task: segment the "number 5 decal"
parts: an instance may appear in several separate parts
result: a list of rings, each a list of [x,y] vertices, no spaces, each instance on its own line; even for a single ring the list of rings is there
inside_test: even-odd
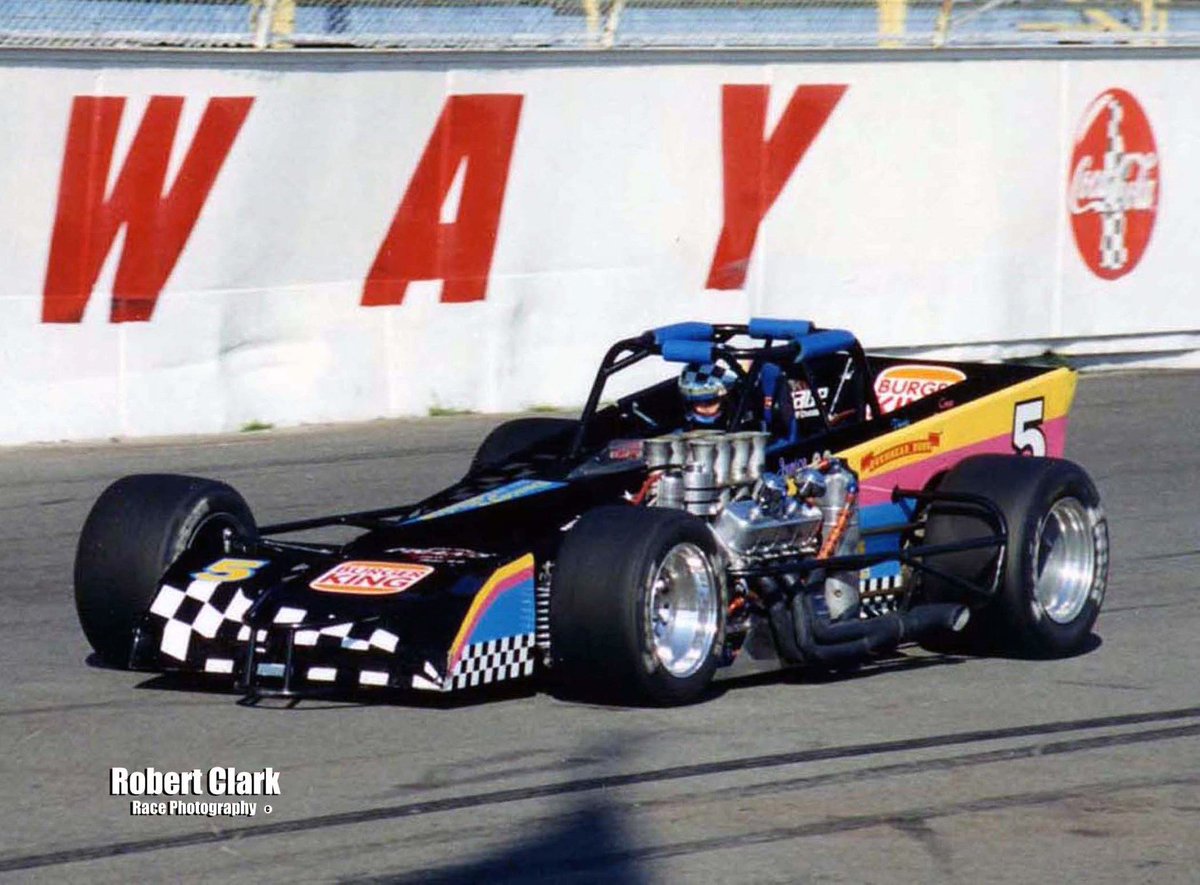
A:
[[[1047,447],[1046,438],[1041,428],[1044,417],[1044,398],[1037,399],[1016,403],[1014,411],[1012,446],[1018,454],[1042,457],[1046,455]]]
[[[207,566],[203,571],[191,574],[193,579],[220,583],[227,581],[243,581],[253,576],[256,571],[269,561],[261,560],[223,558]]]

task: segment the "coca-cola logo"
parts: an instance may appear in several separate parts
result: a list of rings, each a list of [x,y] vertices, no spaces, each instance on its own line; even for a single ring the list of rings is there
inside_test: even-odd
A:
[[[1083,260],[1096,275],[1104,279],[1115,279],[1132,271],[1142,257],[1149,242],[1157,210],[1160,187],[1159,158],[1151,126],[1140,104],[1128,91],[1114,88],[1101,93],[1088,107],[1076,132],[1067,199],[1076,245]]]

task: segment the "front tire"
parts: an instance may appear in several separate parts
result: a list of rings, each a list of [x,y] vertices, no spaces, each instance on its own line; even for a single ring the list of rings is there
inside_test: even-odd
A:
[[[681,511],[615,506],[591,510],[578,521],[564,541],[555,565],[550,607],[552,666],[568,689],[608,698],[664,705],[684,704],[698,699],[710,684],[724,639],[725,595],[713,534],[702,520]]]
[[[122,669],[128,666],[135,630],[153,600],[164,572],[185,550],[209,550],[214,560],[224,553],[224,534],[227,529],[246,542],[257,538],[256,523],[244,499],[230,486],[213,480],[169,474],[132,475],[115,481],[103,492],[88,515],[79,540],[74,567],[75,600],[80,623],[90,644],[105,663]]]
[[[968,457],[948,472],[938,491],[977,493],[993,500],[1005,515],[1009,535],[995,598],[974,612],[968,636],[984,647],[1041,657],[1063,657],[1084,649],[1102,605],[1107,583],[1108,555],[1108,527],[1098,490],[1079,465],[1063,459],[994,455]],[[931,507],[924,538],[927,544],[951,543],[993,533],[993,527],[969,509],[938,502]],[[957,576],[986,586],[994,573],[996,553],[986,549],[943,555],[930,563]],[[926,575],[923,585],[932,602],[961,597],[948,583]]]

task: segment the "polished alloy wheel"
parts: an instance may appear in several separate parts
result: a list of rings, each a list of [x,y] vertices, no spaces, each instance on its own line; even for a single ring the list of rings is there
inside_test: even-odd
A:
[[[712,652],[718,631],[720,595],[715,573],[706,553],[693,543],[682,542],[675,545],[667,553],[651,577],[647,601],[647,634],[652,644],[653,655],[665,670],[676,678],[686,678],[698,671]]]
[[[1072,497],[1064,497],[1055,502],[1040,527],[1036,551],[1035,598],[1050,619],[1060,624],[1070,624],[1079,614],[1086,603],[1095,581],[1097,566],[1097,557],[1092,525],[1087,510],[1080,501]]]

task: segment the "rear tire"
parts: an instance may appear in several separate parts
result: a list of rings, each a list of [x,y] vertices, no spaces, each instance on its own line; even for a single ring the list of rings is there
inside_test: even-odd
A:
[[[512,459],[516,455],[529,450],[545,448],[553,444],[560,444],[564,452],[572,436],[579,426],[578,420],[546,417],[529,417],[510,420],[495,427],[481,443],[470,465],[468,473],[501,465]]]
[[[92,647],[108,665],[127,668],[135,630],[157,593],[162,573],[186,550],[210,550],[214,561],[224,553],[223,533],[227,528],[244,541],[253,541],[258,536],[255,521],[243,497],[228,485],[208,479],[166,474],[133,475],[117,480],[103,492],[88,515],[79,540],[74,569],[75,600],[80,623]]]
[[[1108,551],[1108,523],[1096,487],[1081,466],[1062,459],[996,455],[967,457],[948,473],[937,490],[980,494],[994,501],[1006,517],[1009,537],[995,598],[976,608],[963,639],[978,648],[1045,657],[1068,656],[1084,649],[1102,605],[1107,583]],[[994,533],[994,528],[970,509],[946,503],[935,503],[930,510],[925,533],[925,544],[951,543]],[[963,579],[988,587],[995,569],[996,553],[988,548],[943,555],[931,560],[931,564]],[[962,600],[962,593],[947,582],[926,574],[922,583],[929,601]]]
[[[699,698],[710,684],[723,643],[726,601],[713,533],[701,519],[681,511],[612,506],[589,511],[577,522],[564,541],[555,564],[550,603],[551,648],[554,671],[566,689],[604,698],[668,705],[688,703]]]

